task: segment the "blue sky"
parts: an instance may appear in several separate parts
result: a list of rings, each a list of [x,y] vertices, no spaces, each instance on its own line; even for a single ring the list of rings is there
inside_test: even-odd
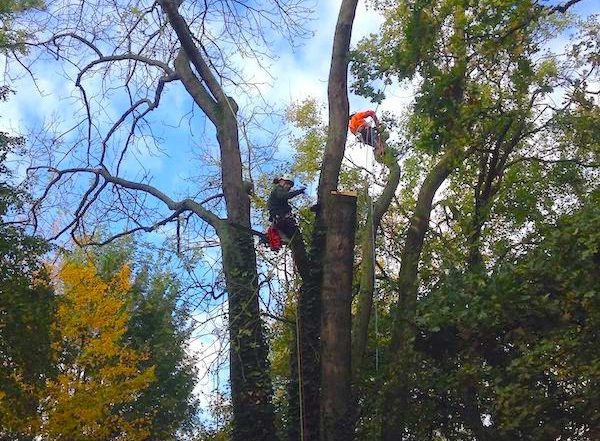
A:
[[[275,41],[278,59],[267,62],[267,72],[248,59],[241,61],[250,79],[263,84],[258,88],[266,101],[274,104],[276,111],[280,111],[291,102],[312,96],[325,102],[332,37],[339,4],[338,0],[319,2],[313,21],[308,24],[315,34],[312,38],[299,42],[301,46],[293,47],[281,39]],[[166,86],[160,108],[150,115],[153,133],[164,140],[163,146],[167,149],[169,155],[162,155],[154,149],[142,150],[143,164],[156,175],[154,183],[166,191],[185,192],[178,177],[194,173],[194,160],[188,154],[200,144],[214,143],[212,124],[205,122],[197,108],[191,120],[192,104],[190,98],[180,85],[171,83]],[[74,109],[81,110],[81,104],[77,102],[79,94],[71,82],[65,80],[64,76],[75,77],[74,70],[47,59],[37,65],[35,85],[30,77],[24,76],[10,84],[17,92],[7,103],[0,103],[0,127],[6,130],[23,133],[51,122],[65,130],[73,125],[71,113]],[[362,3],[358,10],[353,41],[375,30],[379,21],[375,14],[366,12]],[[251,108],[256,97],[237,96],[233,90],[228,90],[239,102],[241,108],[246,112]],[[353,106],[363,107],[368,104],[353,96]],[[86,76],[83,83],[89,86],[100,79]],[[109,106],[117,114],[121,102],[117,99]],[[289,151],[284,140],[279,147],[284,158]],[[255,132],[251,141],[266,141],[263,135]],[[136,165],[133,159],[129,165],[132,178],[136,174]]]

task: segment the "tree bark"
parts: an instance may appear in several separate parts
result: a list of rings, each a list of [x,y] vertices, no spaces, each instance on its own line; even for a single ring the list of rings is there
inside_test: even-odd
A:
[[[228,227],[225,234],[221,230],[219,236],[221,242],[229,303],[230,363],[230,376],[233,410],[233,440],[246,441],[250,439],[265,441],[276,439],[274,420],[274,410],[271,402],[272,394],[272,385],[269,373],[268,353],[261,322],[258,292],[258,278],[254,243],[250,230],[250,203],[246,193],[242,191],[242,171],[237,126],[237,122],[228,103],[222,110],[222,122],[217,128],[217,138],[221,149],[222,179],[228,217],[228,222],[245,228]]]
[[[287,437],[288,441],[300,441],[312,439],[316,440],[318,436],[318,425],[319,418],[318,407],[314,408],[314,403],[318,403],[319,383],[319,353],[319,337],[320,329],[314,319],[319,317],[320,309],[320,298],[315,291],[310,292],[311,268],[302,233],[299,229],[292,239],[290,245],[293,261],[302,281],[298,301],[297,316],[297,326],[294,332],[295,339],[290,354],[291,377],[288,389],[288,418]],[[298,338],[298,346],[295,344]]]
[[[333,196],[331,202],[335,219],[331,219],[326,244],[322,293],[321,358],[321,441],[351,441],[353,437],[351,387],[351,307],[356,214],[356,196],[338,193]]]
[[[298,338],[297,327],[294,327],[292,334],[293,338],[289,345],[290,357],[289,361],[290,373],[290,379],[287,385],[287,412],[286,437],[287,441],[302,441],[301,434],[301,427],[302,415],[300,411],[299,383],[298,372]]]
[[[272,388],[267,358],[268,352],[266,343],[264,339],[258,299],[258,282],[253,240],[249,235],[237,228],[229,227],[228,232],[220,234],[229,307],[230,367],[231,392],[233,408],[233,440],[255,440],[268,441],[276,439],[274,421],[274,410],[271,402]]]
[[[358,0],[343,0],[341,4],[335,31],[330,72],[328,80],[329,126],[327,141],[323,159],[318,189],[318,201],[326,204],[331,192],[336,189],[344,153],[348,127],[349,104],[347,91],[348,73],[348,55],[354,18]]]
[[[304,243],[292,243],[292,249],[297,267],[302,279],[298,302],[298,321],[299,357],[301,397],[300,403],[302,415],[301,422],[304,441],[315,441],[319,439],[320,404],[320,331],[321,298],[320,291],[320,279],[322,272],[320,268],[316,267],[314,261],[309,261],[308,271],[302,264],[303,258],[301,254],[304,252]]]

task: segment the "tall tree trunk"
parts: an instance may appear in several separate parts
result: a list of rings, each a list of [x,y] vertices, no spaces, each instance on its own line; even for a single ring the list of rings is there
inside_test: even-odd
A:
[[[342,0],[334,37],[332,57],[328,86],[329,116],[329,130],[318,187],[317,210],[310,251],[308,277],[303,280],[299,302],[300,351],[303,404],[303,432],[305,441],[315,441],[319,439],[320,421],[320,360],[319,356],[321,316],[321,288],[323,277],[323,259],[327,233],[326,213],[329,208],[329,198],[331,191],[336,189],[345,147],[349,108],[347,90],[348,55],[353,21],[358,0]]]
[[[235,224],[227,228],[227,238],[220,234],[229,304],[230,366],[230,376],[233,410],[233,440],[246,441],[250,439],[264,441],[276,439],[274,420],[274,410],[271,402],[272,394],[272,385],[269,373],[268,352],[261,323],[258,289],[258,278],[254,243],[250,230],[250,200],[242,190],[241,159],[239,153],[239,144],[236,120],[228,106],[224,110],[223,124],[218,128],[217,136],[221,150],[223,177],[223,187],[227,206],[228,222]]]
[[[302,319],[320,310],[317,297],[307,295],[306,289],[310,274],[310,264],[306,250],[303,235],[299,229],[291,240],[290,246],[295,267],[302,281],[298,303],[296,322],[296,326],[293,333],[294,339],[290,347],[290,382],[287,389],[288,402],[287,407],[287,428],[286,437],[288,441],[302,441],[307,438],[304,434],[308,428],[306,422],[313,420],[319,416],[314,414],[314,409],[305,405],[314,402],[315,398],[312,394],[319,392],[317,388],[312,387],[314,379],[318,377],[318,373],[313,370],[319,367],[310,361],[318,356],[318,345],[307,345],[307,341],[318,342],[318,330],[313,327],[307,330],[302,328],[307,324],[311,326],[311,321]],[[308,366],[303,366],[301,355],[305,358],[309,357]],[[308,389],[305,385],[304,377],[308,382]],[[309,417],[305,417],[308,411]],[[304,397],[308,395],[308,400]]]
[[[302,441],[301,434],[301,422],[303,418],[301,412],[300,405],[299,386],[300,386],[298,374],[298,338],[297,327],[294,327],[292,334],[292,340],[289,344],[290,360],[289,358],[290,379],[287,385],[286,396],[287,394],[287,410],[286,441]]]
[[[299,354],[300,360],[299,364],[300,370],[299,374],[301,389],[302,432],[305,441],[315,441],[319,439],[320,410],[320,327],[321,304],[320,283],[321,271],[313,271],[308,279],[303,281],[298,302],[298,336],[300,343]]]
[[[395,441],[399,440],[404,429],[404,416],[407,410],[409,386],[409,377],[412,370],[414,348],[416,307],[418,286],[418,266],[425,236],[427,232],[434,195],[457,163],[464,155],[453,150],[446,153],[430,172],[421,187],[414,212],[410,220],[404,248],[401,259],[401,267],[399,275],[399,299],[393,311],[393,325],[390,349],[389,372],[388,379],[383,391],[385,406],[393,411],[388,413],[383,422],[382,433],[384,441]]]
[[[482,415],[481,409],[480,409],[476,386],[473,384],[461,384],[460,386],[463,398],[464,406],[462,410],[463,417],[467,427],[469,427],[476,437],[477,441],[489,441],[493,440],[498,441],[498,437],[494,435],[492,427],[486,427],[481,419]]]
[[[369,324],[373,306],[375,271],[374,239],[381,223],[382,217],[389,208],[400,179],[400,167],[397,161],[393,150],[387,149],[384,157],[381,162],[388,167],[390,173],[385,186],[381,194],[373,204],[372,210],[369,214],[365,228],[367,232],[362,239],[361,244],[362,259],[359,270],[360,276],[356,313],[353,318],[352,341],[352,364],[353,376],[355,377],[363,362],[366,349]]]
[[[320,352],[320,321],[321,307],[320,284],[321,271],[307,256],[303,238],[301,234],[294,237],[290,245],[294,262],[302,281],[298,300],[297,337],[299,344],[299,349],[297,353],[299,370],[297,372],[299,387],[298,405],[300,414],[300,430],[302,434],[303,441],[318,440],[320,415],[319,409],[320,397]]]
[[[337,193],[331,200],[335,220],[331,220],[327,238],[322,292],[323,300],[321,347],[321,441],[351,441],[353,437],[351,387],[351,307],[356,214],[356,196]]]
[[[220,234],[223,256],[223,261],[229,304],[230,370],[231,393],[233,408],[233,440],[254,440],[269,441],[275,439],[274,412],[271,402],[272,388],[267,358],[268,352],[266,343],[264,339],[259,307],[257,274],[253,240],[248,234],[231,226],[227,235]]]
[[[471,220],[471,230],[467,237],[468,252],[467,263],[467,271],[472,274],[478,274],[482,277],[486,277],[485,264],[481,250],[481,244],[482,230],[489,218],[490,212],[493,206],[495,196],[500,188],[502,178],[508,158],[522,138],[528,115],[516,113],[507,116],[500,126],[500,130],[489,152],[482,155],[479,161],[479,171],[477,181],[474,187],[474,210]],[[497,440],[502,439],[493,425],[485,426],[481,418],[482,414],[479,404],[478,387],[478,378],[472,378],[461,382],[459,386],[463,399],[463,405],[461,411],[466,424],[480,441]],[[510,134],[510,129],[514,127],[514,133]],[[517,121],[521,122],[515,127]]]
[[[268,367],[268,353],[261,322],[258,294],[258,278],[254,245],[250,230],[250,202],[247,194],[244,190],[238,133],[237,116],[238,107],[234,100],[226,95],[197,46],[185,20],[178,12],[180,2],[173,0],[158,0],[181,44],[181,48],[175,63],[177,73],[189,94],[215,126],[220,149],[222,186],[226,204],[227,220],[219,224],[217,230],[221,243],[223,262],[229,306],[230,364],[230,377],[233,408],[233,441],[271,441],[277,439],[274,422],[274,410],[271,402],[272,394],[272,385]]]

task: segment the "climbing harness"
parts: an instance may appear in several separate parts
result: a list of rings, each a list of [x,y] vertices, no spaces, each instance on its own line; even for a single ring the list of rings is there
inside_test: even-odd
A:
[[[259,242],[259,244],[268,245],[271,250],[276,252],[281,249],[282,245],[291,243],[299,228],[292,214],[288,212],[288,214],[276,216],[263,235],[263,237]],[[277,226],[283,222],[287,222],[289,225],[294,224],[294,232],[292,236],[288,237],[285,231]]]
[[[282,239],[280,234],[278,230],[272,225],[270,225],[267,230],[265,234],[266,242],[272,251],[276,251],[276,252],[280,250],[282,246]]]

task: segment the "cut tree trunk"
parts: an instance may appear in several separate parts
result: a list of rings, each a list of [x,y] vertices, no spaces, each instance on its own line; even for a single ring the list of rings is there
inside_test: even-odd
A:
[[[331,202],[335,219],[329,219],[329,227],[326,244],[322,292],[321,375],[321,441],[351,441],[353,437],[351,387],[351,307],[356,215],[356,194],[344,194],[335,192],[332,196]]]

